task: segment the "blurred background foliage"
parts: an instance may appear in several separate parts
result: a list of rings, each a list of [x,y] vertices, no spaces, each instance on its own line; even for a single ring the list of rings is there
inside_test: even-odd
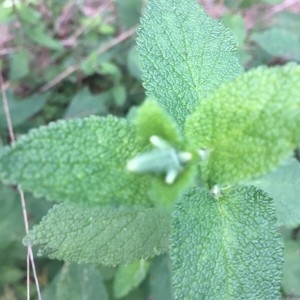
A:
[[[134,41],[136,29],[147,0],[2,0],[0,4],[0,70],[2,74],[1,90],[5,93],[8,99],[14,130],[17,136],[26,132],[30,129],[62,118],[67,119],[87,116],[92,114],[101,115],[111,114],[127,117],[143,100],[145,95],[140,76],[140,67]],[[300,62],[300,0],[226,0],[222,1],[202,0],[201,3],[209,15],[222,21],[233,31],[238,42],[238,55],[241,63],[247,70],[260,65],[273,65],[284,64],[289,61]],[[140,299],[163,300],[172,299],[170,284],[170,268],[167,256],[160,256],[148,262],[138,262],[125,267],[109,268],[67,264],[43,258],[36,258],[39,279],[43,292],[43,299]],[[22,243],[24,227],[18,193],[14,187],[6,187],[0,183],[0,300],[26,299],[26,250]],[[285,262],[282,289],[284,299],[300,299],[300,239],[299,228],[281,228],[285,241]],[[36,224],[52,205],[41,199],[34,199],[32,195],[26,195],[27,208],[31,225]],[[0,109],[0,148],[9,143],[9,139],[4,109],[1,102]],[[32,298],[36,298],[34,285],[32,283]]]

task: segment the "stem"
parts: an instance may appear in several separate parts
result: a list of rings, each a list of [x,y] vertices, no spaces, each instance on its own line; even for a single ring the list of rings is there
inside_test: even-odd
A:
[[[38,296],[38,300],[42,300],[41,295],[40,288],[37,276],[35,264],[31,245],[27,245],[27,299],[30,300],[30,262],[32,269]],[[4,83],[2,72],[0,72],[0,83],[1,91],[3,106],[5,113],[6,121],[9,134],[10,142],[15,142],[15,137],[12,124],[11,117],[9,109],[8,100],[5,92]],[[27,215],[26,204],[24,193],[20,187],[18,187],[18,191],[20,196],[22,211],[26,235],[28,235],[29,227]]]

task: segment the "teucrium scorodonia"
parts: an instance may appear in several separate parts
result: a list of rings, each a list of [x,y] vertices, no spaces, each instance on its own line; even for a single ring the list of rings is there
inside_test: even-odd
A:
[[[275,176],[256,178],[274,169],[292,154],[300,140],[300,67],[295,64],[272,68],[261,67],[244,73],[235,55],[235,41],[230,32],[220,23],[208,17],[194,0],[150,0],[138,31],[138,50],[143,68],[143,79],[149,98],[138,110],[134,122],[115,117],[92,117],[80,120],[62,121],[32,131],[13,145],[2,150],[0,158],[0,173],[5,182],[19,185],[23,188],[53,201],[65,202],[55,206],[41,222],[32,229],[26,241],[40,246],[51,257],[69,261],[99,263],[110,265],[130,263],[165,252],[170,252],[173,289],[175,299],[278,299],[282,264],[282,244],[277,232],[273,201],[266,193],[254,186],[241,185],[242,181],[256,179],[251,183],[264,187],[267,180],[275,180]],[[283,212],[285,205],[276,205],[281,225],[288,223],[289,213]],[[300,214],[293,214],[293,224],[300,223]],[[69,230],[61,231],[66,225]]]

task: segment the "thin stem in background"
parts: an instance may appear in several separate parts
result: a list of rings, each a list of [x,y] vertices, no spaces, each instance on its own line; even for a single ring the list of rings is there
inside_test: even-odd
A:
[[[37,276],[35,264],[31,245],[29,243],[27,246],[27,300],[30,300],[30,262],[37,291],[38,299],[41,300],[41,295],[40,288]],[[9,134],[10,142],[15,142],[15,137],[12,124],[10,112],[7,97],[5,92],[4,81],[3,76],[0,70],[0,84],[3,106],[6,118],[6,122]],[[18,192],[19,192],[22,210],[26,236],[29,231],[29,227],[27,215],[26,204],[24,193],[21,188],[18,187]]]

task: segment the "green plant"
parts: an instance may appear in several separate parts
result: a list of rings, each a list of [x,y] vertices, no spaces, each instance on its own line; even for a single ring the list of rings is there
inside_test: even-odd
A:
[[[178,299],[279,299],[282,273],[283,245],[277,229],[281,225],[294,225],[300,223],[299,205],[294,201],[284,200],[286,185],[279,181],[277,191],[272,198],[260,188],[277,181],[281,171],[274,171],[278,165],[293,164],[286,172],[295,172],[289,181],[288,192],[293,194],[293,183],[299,171],[298,160],[289,161],[300,140],[300,66],[293,64],[271,68],[261,67],[244,73],[235,55],[236,44],[229,31],[220,23],[207,17],[195,1],[173,0],[151,0],[139,28],[138,49],[142,65],[144,83],[149,97],[137,111],[132,121],[111,116],[61,121],[33,130],[10,147],[2,148],[0,156],[0,173],[6,183],[19,185],[37,196],[61,203],[54,206],[39,224],[33,228],[23,242],[40,246],[40,254],[70,262],[90,263],[116,267],[120,265],[115,274],[113,289],[115,297],[123,297],[144,279],[149,269],[150,258],[166,252],[170,254],[172,290],[167,297]],[[102,280],[96,268],[68,266],[59,279],[60,286],[68,287],[76,297],[85,288],[68,282],[68,273],[84,284],[84,275]],[[66,299],[66,288],[54,291],[59,299]],[[268,173],[267,177],[256,179]]]

